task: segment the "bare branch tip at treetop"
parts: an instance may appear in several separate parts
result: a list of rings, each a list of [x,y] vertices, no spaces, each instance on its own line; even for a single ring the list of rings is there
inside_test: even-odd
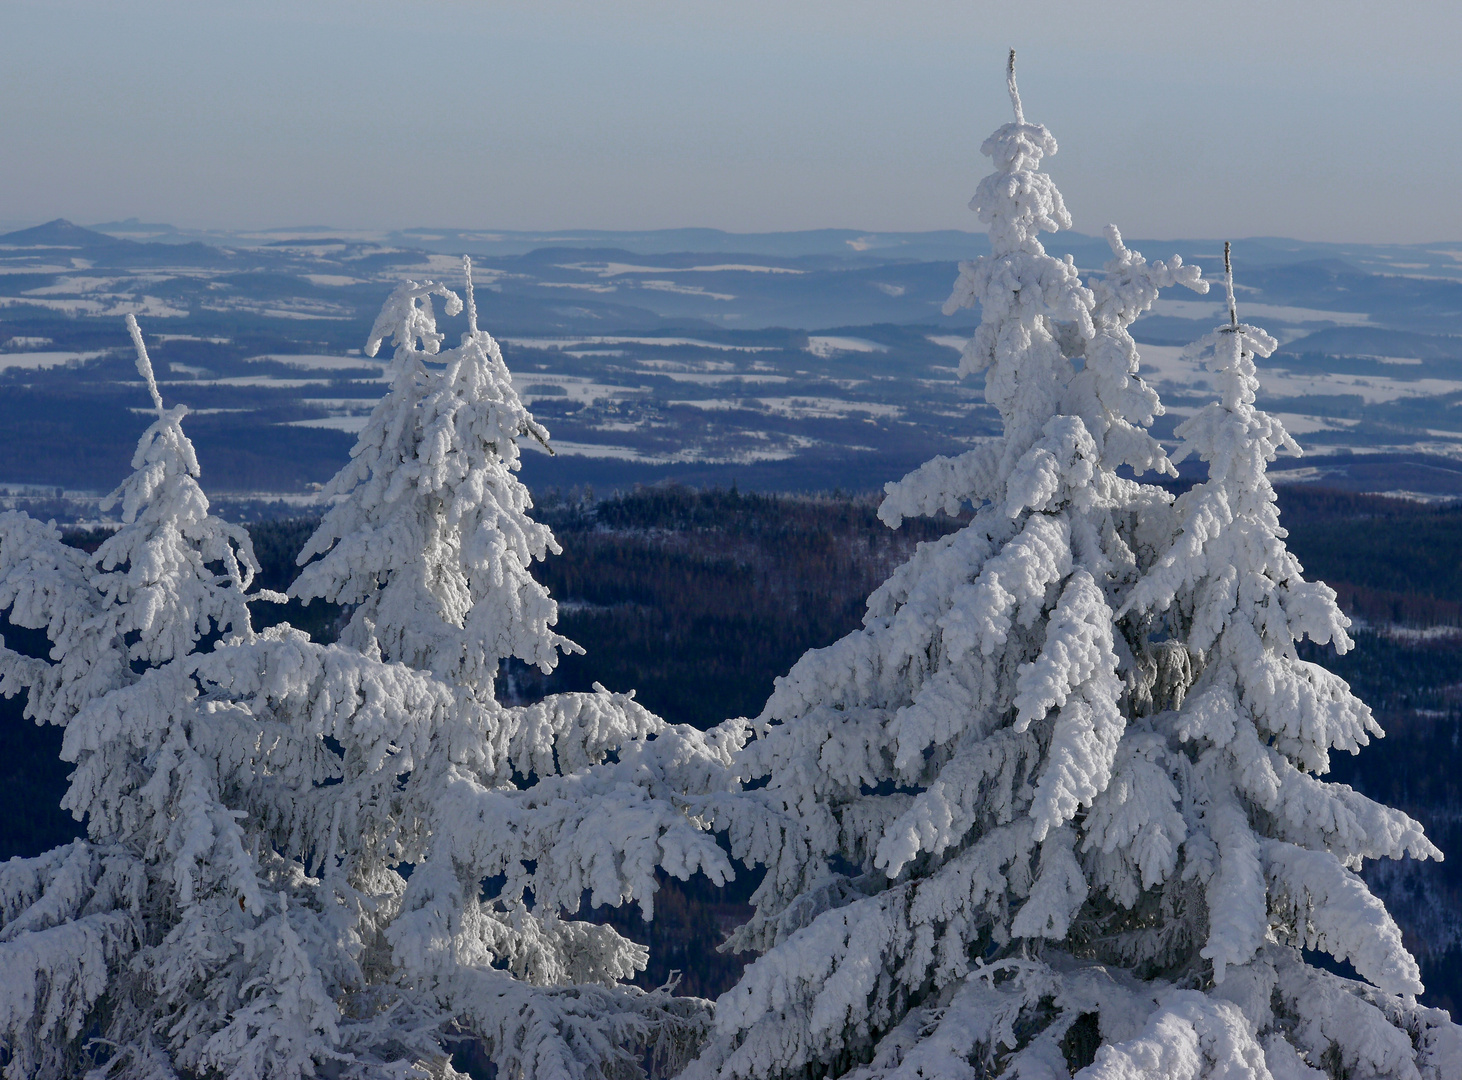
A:
[[[136,351],[136,364],[139,374],[144,378],[155,408],[160,414],[163,410],[163,403],[153,370],[139,326],[133,314],[127,313],[125,320]]]
[[[1016,82],[1016,50],[1012,47],[1009,51],[1007,66],[1007,85],[1014,112],[1016,124],[1024,124],[1023,109]]]
[[[1236,331],[1238,326],[1231,260],[1231,244],[1228,240],[1224,242],[1224,256],[1225,288],[1231,329]]]
[[[470,256],[464,254],[462,258],[465,280],[466,302],[466,311],[469,328],[469,334],[474,337],[479,333],[477,311],[472,273],[472,266]]]

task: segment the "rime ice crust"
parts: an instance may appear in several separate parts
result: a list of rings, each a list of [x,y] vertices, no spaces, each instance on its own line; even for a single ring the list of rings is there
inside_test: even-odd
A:
[[[1297,637],[1348,644],[1333,592],[1303,580],[1283,541],[1264,467],[1289,436],[1253,406],[1253,353],[1269,344],[1262,332],[1235,323],[1215,335],[1223,398],[1180,427],[1181,451],[1210,461],[1210,479],[1179,499],[1116,471],[1175,472],[1148,426],[1163,407],[1143,380],[1129,325],[1174,283],[1206,292],[1195,267],[1144,260],[1108,228],[1113,257],[1096,280],[1083,283],[1072,261],[1047,255],[1038,234],[1070,225],[1063,201],[1039,163],[1057,147],[1045,127],[1024,122],[1011,78],[1017,116],[981,148],[996,163],[971,204],[990,229],[992,254],[963,265],[946,311],[979,303],[983,320],[964,352],[963,372],[984,371],[987,397],[1004,419],[1004,435],[955,458],[936,458],[886,490],[883,520],[975,507],[969,526],[921,549],[870,597],[863,629],[803,657],[776,686],[738,762],[752,788],[720,818],[738,858],[768,867],[752,919],[731,942],[762,954],[717,1004],[715,1036],[686,1077],[763,1078],[827,1071],[857,1078],[1071,1077],[1093,1080],[1314,1077],[1337,1061],[1351,1074],[1434,1080],[1462,1074],[1462,1031],[1442,1012],[1416,1006],[1419,978],[1394,924],[1352,869],[1364,858],[1439,855],[1410,818],[1320,778],[1330,749],[1356,749],[1380,729],[1342,681],[1295,657]],[[1348,982],[1304,963],[1302,945],[1350,960],[1369,983]]]
[[[125,524],[93,557],[63,545],[56,530],[14,513],[0,517],[0,601],[16,624],[45,630],[54,643],[50,663],[0,649],[0,693],[28,689],[31,716],[66,727],[64,756],[77,764],[65,805],[87,818],[89,838],[0,868],[0,1031],[8,1078],[69,1078],[96,1066],[107,1079],[452,1076],[445,1039],[476,1036],[505,1075],[583,1080],[636,1075],[648,1055],[666,1072],[690,1056],[708,1026],[709,1003],[624,984],[645,965],[646,951],[609,928],[573,919],[583,903],[636,903],[652,914],[656,870],[726,880],[731,866],[706,829],[708,813],[735,788],[730,756],[744,741],[744,723],[709,734],[667,724],[622,693],[559,694],[529,708],[500,707],[491,694],[492,672],[510,654],[550,667],[565,640],[552,633],[553,603],[525,569],[554,544],[513,475],[519,436],[547,437],[514,396],[496,344],[471,321],[461,347],[442,354],[427,295],[457,302],[441,285],[407,285],[389,301],[371,341],[393,332],[399,344],[393,387],[332,490],[337,500],[310,549],[325,553],[297,590],[355,605],[347,642],[324,648],[286,625],[255,634],[246,605],[254,564],[246,533],[209,515],[180,407],[164,410],[136,327],[139,366],[158,410],[121,489]],[[497,876],[503,888],[486,898],[481,883]]]
[[[442,352],[431,297],[445,298],[449,315],[463,311],[460,297],[436,282],[399,286],[375,322],[365,352],[373,357],[386,337],[396,341],[389,392],[375,408],[352,453],[350,461],[323,493],[334,504],[299,557],[305,568],[290,591],[301,600],[319,597],[354,608],[341,640],[363,649],[379,649],[383,658],[427,670],[489,699],[500,659],[515,656],[548,672],[561,650],[578,648],[549,629],[557,620],[556,604],[529,574],[529,564],[559,550],[549,530],[528,516],[532,498],[513,474],[519,466],[518,438],[528,435],[547,445],[548,435],[518,399],[495,339],[477,326],[475,304],[469,304],[469,328],[458,347]],[[428,370],[426,360],[435,360],[442,369]]]

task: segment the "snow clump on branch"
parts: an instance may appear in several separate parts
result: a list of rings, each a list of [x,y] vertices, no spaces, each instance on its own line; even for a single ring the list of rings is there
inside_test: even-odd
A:
[[[1196,267],[1144,260],[1108,228],[1112,258],[1091,281],[1045,250],[1039,236],[1071,225],[1063,200],[1040,163],[1057,148],[1046,128],[1023,120],[1011,55],[1015,117],[982,146],[995,165],[970,204],[989,228],[992,254],[963,264],[946,311],[979,303],[983,319],[963,353],[962,372],[981,373],[1005,433],[956,458],[937,457],[888,488],[880,515],[893,528],[910,515],[973,511],[966,527],[920,549],[870,596],[862,630],[804,656],[776,686],[737,765],[751,787],[717,819],[738,858],[767,867],[751,919],[729,943],[761,954],[717,1004],[714,1038],[684,1075],[695,1080],[847,1075],[855,1080],[1080,1077],[1084,1080],[1258,1080],[1362,1076],[1436,1080],[1462,1075],[1462,1032],[1444,1012],[1417,1005],[1421,982],[1394,923],[1354,871],[1365,858],[1440,857],[1415,821],[1322,776],[1331,749],[1356,750],[1381,729],[1343,681],[1296,655],[1297,638],[1349,645],[1331,590],[1307,581],[1285,546],[1264,467],[1291,439],[1254,405],[1254,356],[1274,347],[1266,334],[1233,320],[1210,339],[1222,398],[1179,427],[1180,453],[1208,462],[1208,478],[1181,497],[1118,472],[1177,474],[1149,427],[1163,406],[1142,377],[1130,325],[1172,284],[1206,292]],[[1363,981],[1343,980],[1308,963],[1306,947],[1350,961]]]
[[[636,903],[650,916],[658,871],[727,880],[731,865],[707,830],[709,807],[735,787],[730,757],[744,739],[744,724],[709,734],[667,724],[623,693],[560,694],[521,709],[499,705],[491,688],[500,661],[512,655],[549,670],[570,642],[553,632],[554,604],[526,567],[556,547],[515,475],[519,437],[549,438],[518,400],[496,342],[476,325],[469,280],[469,328],[459,347],[443,351],[429,297],[458,312],[462,302],[440,283],[409,283],[390,298],[369,343],[395,336],[392,386],[330,490],[334,503],[306,551],[320,556],[297,580],[294,596],[326,596],[352,609],[342,643],[323,647],[286,624],[255,632],[247,601],[285,597],[248,591],[257,569],[246,531],[210,515],[180,406],[164,409],[140,332],[129,317],[140,369],[157,413],[120,489],[124,523],[92,556],[65,545],[56,529],[15,513],[0,516],[0,607],[14,624],[46,632],[50,657],[29,657],[0,646],[0,693],[26,692],[28,716],[65,727],[64,758],[76,765],[64,804],[87,823],[88,839],[0,867],[0,1038],[7,1080],[91,1076],[108,1079],[452,1076],[448,1040],[475,1036],[507,1077],[600,1080],[675,1070],[708,1027],[708,1003],[624,983],[646,965],[646,950],[607,927],[572,918],[582,905]]]

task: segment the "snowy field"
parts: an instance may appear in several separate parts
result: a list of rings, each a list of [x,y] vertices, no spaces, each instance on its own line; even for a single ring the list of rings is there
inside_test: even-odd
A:
[[[494,255],[487,235],[264,234],[165,244],[54,225],[0,239],[0,382],[29,397],[0,403],[76,446],[108,440],[86,459],[101,464],[58,471],[0,453],[0,481],[101,489],[113,483],[127,456],[125,432],[100,419],[140,405],[140,386],[125,356],[121,315],[136,313],[153,342],[166,397],[189,405],[233,450],[214,454],[216,481],[228,488],[296,493],[333,471],[389,379],[385,363],[360,354],[369,323],[390,289],[406,275],[461,283],[461,264],[447,245],[479,246],[475,272],[483,324],[501,341],[517,390],[553,435],[558,457],[528,464],[553,484],[639,482],[698,464],[709,481],[727,483],[742,465],[744,481],[789,487],[878,487],[934,453],[956,453],[995,432],[979,375],[961,380],[956,372],[975,314],[941,315],[959,254],[978,255],[984,238],[941,234],[924,259],[892,260],[851,243],[813,255],[742,252],[606,256],[584,246]],[[1311,455],[1416,455],[1462,462],[1462,264],[1445,247],[1317,249],[1254,241],[1239,287],[1241,317],[1264,325],[1282,344],[1260,367],[1260,396]],[[1135,327],[1143,378],[1160,391],[1167,409],[1153,430],[1171,443],[1173,426],[1215,396],[1212,375],[1184,349],[1223,316],[1219,297],[1169,289]],[[1099,242],[1072,235],[1070,246],[1082,268],[1100,267]],[[1202,244],[1179,245],[1186,259],[1212,270],[1213,253]],[[1378,490],[1412,490],[1427,483],[1394,477],[1364,481]],[[1143,244],[1148,255],[1171,253],[1163,244]],[[461,327],[446,319],[449,346]]]

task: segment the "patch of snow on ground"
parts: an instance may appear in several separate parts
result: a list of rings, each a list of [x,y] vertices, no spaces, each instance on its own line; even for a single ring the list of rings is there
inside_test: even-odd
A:
[[[1354,395],[1369,403],[1389,402],[1405,398],[1438,396],[1462,390],[1462,381],[1432,378],[1402,380],[1381,376],[1361,376],[1345,374],[1314,375],[1292,373],[1281,369],[1261,372],[1261,397],[1303,397],[1315,395]]]
[[[595,345],[633,345],[669,347],[674,346],[687,346],[715,350],[743,352],[779,351],[777,346],[752,346],[715,343],[693,338],[678,337],[594,336],[577,337],[553,337],[549,338],[505,337],[498,339],[505,343],[524,348],[567,350],[571,348]]]
[[[194,416],[235,413],[247,413],[253,410],[242,408],[223,407],[201,408],[195,408],[189,407],[188,416]],[[156,417],[156,409],[149,407],[129,407],[128,411],[133,414]]]
[[[648,290],[693,296],[720,301],[731,301],[737,299],[734,294],[715,293],[698,286],[682,285],[670,280],[646,279],[638,283],[641,288]]]
[[[295,389],[317,386],[329,386],[329,381],[317,379],[277,378],[267,375],[258,376],[240,376],[211,379],[203,379],[175,381],[162,381],[163,385],[222,386],[285,389]]]
[[[65,272],[74,269],[74,267],[48,264],[40,265],[10,265],[0,266],[0,275],[7,274],[53,274]],[[4,250],[4,246],[0,246],[0,250]]]
[[[362,279],[346,275],[310,273],[301,276],[315,286],[329,287],[336,287],[367,283]]]
[[[1271,319],[1288,322],[1326,322],[1341,326],[1357,326],[1371,324],[1370,314],[1260,303],[1245,302],[1241,307],[1241,316],[1259,319]],[[1221,320],[1224,313],[1220,312]]]
[[[344,321],[354,317],[349,315],[335,315],[301,311],[270,308],[266,308],[259,313],[267,317],[297,320],[321,320]]]
[[[538,282],[541,287],[573,289],[601,294],[616,292],[618,287],[612,284],[561,282],[545,282]]]
[[[303,397],[297,399],[297,403],[303,406],[315,408],[350,411],[371,410],[377,403],[375,399],[328,397]]]
[[[808,338],[807,351],[821,358],[826,358],[841,352],[855,352],[868,353],[889,351],[887,346],[862,338],[826,335],[813,335]]]
[[[346,356],[315,354],[264,354],[247,358],[247,362],[273,361],[295,367],[313,370],[379,370],[384,368],[383,361],[357,356]]]
[[[646,461],[651,459],[642,458],[639,452],[632,448],[605,444],[591,444],[550,438],[550,445],[555,453],[561,456],[603,458],[638,461]],[[523,445],[544,453],[536,442],[525,441]]]
[[[11,369],[38,370],[74,362],[83,362],[106,355],[109,350],[84,352],[66,351],[39,351],[12,353],[0,353],[0,370]]]
[[[369,415],[353,415],[351,416],[339,416],[287,422],[286,426],[335,430],[357,434],[362,431],[369,419]]]
[[[0,306],[32,306],[61,312],[70,315],[96,315],[102,313],[106,305],[98,301],[85,299],[64,299],[6,296],[0,296]]]
[[[684,401],[676,401],[676,405],[692,407],[706,411],[736,411],[749,409],[753,411],[766,407],[765,400],[758,398],[748,397],[738,399],[714,398]]]
[[[675,268],[645,266],[615,262],[599,263],[556,264],[556,268],[585,273],[593,273],[603,277],[610,277],[626,274],[654,273],[659,274],[676,272]]]
[[[1259,320],[1266,319],[1287,323],[1304,323],[1321,322],[1341,326],[1370,325],[1370,316],[1365,313],[1338,311],[1244,301],[1238,306],[1241,320]],[[1195,320],[1211,319],[1217,324],[1226,322],[1227,316],[1226,308],[1222,301],[1160,298],[1155,302],[1152,310],[1156,315]]]
[[[1389,490],[1375,493],[1388,497],[1402,499],[1423,504],[1446,505],[1456,504],[1460,501],[1457,495],[1420,492],[1406,490]]]
[[[657,267],[615,262],[596,263],[558,264],[557,268],[597,274],[602,277],[610,277],[626,274],[667,274],[685,272],[739,272],[781,274],[804,274],[804,270],[782,267],[746,264],[720,264],[696,266],[685,268]]]
[[[1421,627],[1390,623],[1374,624],[1357,615],[1351,615],[1352,630],[1371,631],[1391,639],[1415,643],[1426,643],[1447,641],[1462,638],[1462,627],[1451,625],[1436,625]]]
[[[1353,427],[1360,422],[1355,419],[1331,418],[1285,412],[1270,414],[1277,417],[1291,435],[1299,436],[1320,431],[1335,431]]]
[[[1264,399],[1321,396],[1357,396],[1367,403],[1389,402],[1405,398],[1437,396],[1462,391],[1462,381],[1436,378],[1402,379],[1379,375],[1297,373],[1281,368],[1267,368],[1259,373],[1261,404]],[[1140,374],[1147,382],[1162,389],[1166,383],[1179,390],[1206,395],[1213,392],[1210,374],[1199,366],[1198,361],[1182,358],[1185,347],[1139,344]]]
[[[674,360],[655,358],[636,358],[639,367],[668,374],[694,372],[735,372],[735,363],[727,360],[706,360],[700,359],[689,361]]]
[[[550,444],[557,455],[625,460],[648,465],[658,465],[692,463],[701,464],[748,464],[759,461],[785,460],[792,457],[806,442],[793,438],[787,446],[760,450],[742,450],[727,454],[707,454],[704,447],[696,446],[688,447],[670,455],[645,454],[633,448],[608,444],[595,444],[551,439]],[[523,445],[540,452],[545,452],[535,443],[525,441]]]
[[[428,254],[424,256],[425,262],[411,267],[401,268],[399,272],[410,273],[429,273],[443,276],[448,286],[455,289],[462,276],[463,266],[461,256],[438,254]],[[474,283],[480,283],[478,270],[474,266]],[[397,272],[397,268],[392,267],[393,272]]]
[[[898,406],[883,403],[816,397],[797,396],[793,397],[762,397],[758,399],[773,412],[796,418],[845,418],[854,413],[866,413],[871,415],[895,418],[902,415],[902,409]]]
[[[1191,387],[1207,391],[1212,387],[1207,373],[1200,368],[1197,362],[1183,357],[1185,346],[1152,345],[1139,343],[1137,347],[1140,359],[1139,375],[1148,383],[1156,385],[1166,381],[1185,388]]]
[[[138,275],[132,278],[122,277],[71,276],[60,277],[50,285],[23,291],[25,296],[71,295],[103,292],[112,290],[123,283],[133,283],[149,279],[144,275]]]
[[[615,399],[638,394],[640,389],[592,382],[584,378],[537,372],[518,372],[514,379],[514,385],[524,403],[529,404],[536,400],[569,400],[586,405],[603,398]],[[527,388],[535,385],[552,386],[563,390],[563,394],[536,392]],[[523,380],[520,387],[518,379]]]
[[[788,376],[767,375],[756,372],[742,373],[738,372],[728,373],[703,373],[668,370],[660,370],[652,373],[679,382],[714,385],[730,381],[742,381],[748,384],[780,384],[790,381]]]
[[[190,312],[186,309],[173,307],[162,299],[144,295],[140,301],[122,302],[115,305],[103,314],[110,316],[131,314],[148,318],[174,318],[187,317]]]
[[[715,264],[717,265],[696,266],[688,269],[693,272],[743,272],[777,274],[788,274],[799,275],[807,272],[803,270],[783,267],[745,264]]]

